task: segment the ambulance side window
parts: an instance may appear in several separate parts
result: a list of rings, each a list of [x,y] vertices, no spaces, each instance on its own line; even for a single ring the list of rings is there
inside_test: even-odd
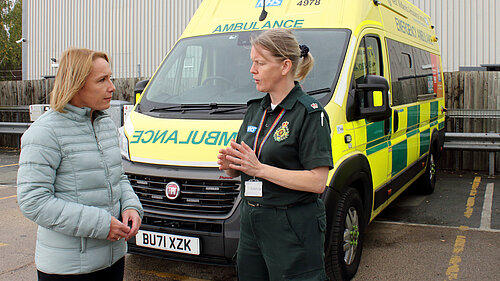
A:
[[[379,40],[377,37],[369,36],[365,38],[368,68],[368,74],[370,75],[374,75],[383,76],[382,69],[382,64],[380,50],[380,45]]]
[[[367,64],[366,58],[365,45],[365,38],[363,38],[359,46],[357,54],[355,59],[355,63],[353,73],[354,78],[357,84],[362,83],[363,83],[365,78],[367,74],[366,64]]]
[[[378,38],[372,35],[370,35],[363,38],[360,43],[357,54],[353,73],[356,83],[364,83],[367,75],[377,75],[382,76],[382,63],[380,51],[380,42]]]
[[[417,102],[419,100],[424,100],[432,98],[436,95],[434,87],[436,83],[433,76],[433,67],[431,59],[431,53],[426,51],[391,39],[387,39],[387,44],[389,52],[389,57],[391,73],[392,95],[392,105],[394,106]]]
[[[415,60],[413,55],[411,46],[387,38],[387,43],[389,55],[392,90],[392,105],[395,106],[416,102],[417,98],[415,70]]]
[[[433,86],[433,76],[431,58],[430,53],[421,49],[413,48],[413,52],[415,59],[416,82],[417,91],[417,95],[418,99],[424,98],[428,95],[433,96],[434,91]]]

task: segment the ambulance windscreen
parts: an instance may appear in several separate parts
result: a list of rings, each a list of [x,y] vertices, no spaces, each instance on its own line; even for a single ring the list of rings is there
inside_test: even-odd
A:
[[[187,38],[180,40],[168,55],[150,82],[141,99],[141,111],[146,112],[158,108],[193,104],[244,105],[248,100],[261,97],[265,94],[257,91],[250,70],[251,65],[250,54],[251,47],[250,38],[256,32],[236,32]],[[349,34],[348,30],[336,29],[303,29],[305,30],[293,30],[300,44],[306,44],[315,58],[315,64],[308,76],[301,84],[306,91],[312,94],[319,100],[324,96],[330,95],[336,84],[345,54]]]

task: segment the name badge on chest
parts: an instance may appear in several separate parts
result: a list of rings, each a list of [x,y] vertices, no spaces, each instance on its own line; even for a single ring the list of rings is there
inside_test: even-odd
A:
[[[252,179],[245,182],[245,196],[250,197],[262,197],[262,182],[258,180]]]

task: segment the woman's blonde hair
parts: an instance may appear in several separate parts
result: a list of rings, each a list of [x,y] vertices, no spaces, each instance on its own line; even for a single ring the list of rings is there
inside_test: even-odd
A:
[[[109,59],[107,54],[103,52],[98,52],[83,48],[71,48],[63,52],[59,61],[59,66],[55,80],[53,89],[50,94],[50,105],[53,110],[64,113],[64,106],[69,103],[76,93],[78,93],[84,86],[87,78],[91,72],[94,60],[98,58],[104,58],[109,64]]]
[[[259,34],[258,36],[251,38],[251,45],[257,45],[269,51],[276,58],[281,61],[289,58],[292,62],[292,66],[291,70],[294,75],[294,78],[300,81],[306,78],[306,77],[314,65],[314,59],[306,46],[300,46],[291,30],[285,29],[269,29]]]

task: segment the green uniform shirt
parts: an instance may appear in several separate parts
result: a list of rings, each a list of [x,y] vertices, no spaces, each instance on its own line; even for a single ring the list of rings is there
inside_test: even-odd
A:
[[[269,94],[262,98],[249,101],[246,115],[238,133],[237,142],[243,141],[257,152],[263,141],[275,121],[276,125],[267,138],[262,147],[259,160],[263,163],[276,167],[291,170],[309,170],[323,166],[333,167],[330,130],[328,116],[318,101],[304,92],[297,81],[295,86],[287,96],[275,109],[271,111],[271,102]],[[314,200],[318,194],[288,189],[262,179],[257,179],[263,182],[263,197],[245,197],[245,182],[253,178],[241,172],[242,188],[241,196],[251,202],[275,206],[284,206],[297,203],[306,200]],[[266,115],[259,133],[259,127],[265,111]],[[258,132],[258,138],[256,148],[254,142]],[[279,116],[284,108],[284,112],[278,122]]]

